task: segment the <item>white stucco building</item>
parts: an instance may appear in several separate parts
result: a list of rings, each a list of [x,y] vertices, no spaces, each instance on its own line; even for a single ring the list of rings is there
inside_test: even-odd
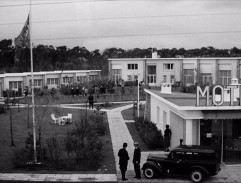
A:
[[[139,73],[139,81],[143,81],[150,86],[160,86],[160,83],[168,82],[169,83],[175,83],[179,82],[186,85],[191,85],[196,83],[201,84],[220,84],[224,86],[230,84],[231,78],[236,77],[240,80],[241,72],[241,57],[229,58],[164,58],[159,58],[155,55],[151,58],[114,58],[109,59],[109,75],[111,80],[117,81],[121,78],[125,81],[132,81],[136,79]]]
[[[181,93],[163,94],[158,90],[144,89],[147,95],[147,99],[145,111],[145,118],[150,121],[156,124],[158,128],[164,132],[166,123],[169,125],[172,132],[171,141],[171,148],[178,146],[180,138],[184,140],[184,144],[189,145],[194,145],[217,146],[223,161],[241,161],[241,105],[240,101],[233,101],[232,106],[230,102],[222,101],[216,101],[216,106],[213,102],[212,94],[208,96],[209,103],[207,107],[207,98],[201,96],[197,106],[197,95],[188,93]],[[217,87],[222,87],[221,85]]]
[[[91,80],[99,78],[101,75],[101,70],[66,70],[62,71],[55,71],[35,72],[33,73],[34,79],[34,87],[37,88],[41,88],[45,86],[48,86],[48,88],[57,88],[62,84],[66,84],[64,85],[71,84],[85,82],[91,81]],[[0,97],[2,97],[4,89],[5,90],[15,90],[17,91],[20,87],[22,90],[27,86],[31,86],[31,72],[26,72],[22,73],[10,73],[0,74]]]

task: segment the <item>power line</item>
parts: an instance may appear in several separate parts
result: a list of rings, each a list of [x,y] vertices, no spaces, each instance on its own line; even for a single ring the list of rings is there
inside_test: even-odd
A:
[[[171,15],[167,15],[153,16],[149,16],[131,17],[115,17],[99,18],[95,18],[89,19],[91,18],[81,19],[75,19],[63,20],[59,20],[41,21],[37,21],[31,23],[43,23],[60,22],[68,22],[85,21],[93,21],[110,20],[128,19],[139,19],[156,18],[165,18],[186,17],[204,16],[224,16],[229,15],[227,16],[234,15],[241,15],[241,13],[219,13],[215,14],[189,14]],[[24,24],[24,22],[20,22],[22,23],[1,23],[0,25],[13,25]]]
[[[90,2],[88,3],[95,2],[118,2],[125,1],[129,2],[134,1],[147,1],[145,0],[83,0],[79,1],[70,1],[54,2],[37,3],[32,3],[33,6],[39,5],[43,5],[60,4],[68,4],[77,3]],[[2,7],[6,7],[23,6],[27,6],[31,5],[28,3],[24,3],[26,4],[22,4],[6,5],[1,5],[0,8]],[[207,2],[213,1],[218,1],[216,2],[225,1],[227,0],[196,0],[199,1],[209,1]],[[160,1],[158,2],[163,1],[167,2],[170,0],[148,0],[151,1]],[[233,1],[237,1],[237,2],[241,0],[230,0]],[[186,1],[194,1],[192,0],[183,0]],[[174,1],[178,1],[180,0],[176,0]],[[7,2],[9,2],[8,0]]]
[[[123,35],[105,36],[86,36],[78,37],[60,38],[49,38],[37,39],[33,39],[33,41],[53,40],[59,40],[76,39],[88,39],[105,38],[112,38],[129,37],[134,37],[151,36],[162,36],[179,35],[193,35],[210,34],[218,34],[235,33],[241,33],[241,29],[239,32],[239,30],[237,31],[222,31],[216,32],[218,31],[202,32],[195,32],[177,33],[157,33],[149,34],[131,35]]]

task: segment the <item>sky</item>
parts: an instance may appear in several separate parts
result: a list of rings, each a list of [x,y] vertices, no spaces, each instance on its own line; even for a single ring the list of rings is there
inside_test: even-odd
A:
[[[31,8],[31,26],[32,30],[31,39],[34,45],[40,44],[58,46],[66,46],[72,48],[76,46],[85,47],[89,50],[93,50],[97,49],[102,50],[113,47],[126,49],[141,48],[155,48],[159,49],[166,48],[180,48],[191,49],[211,46],[221,49],[229,49],[235,47],[241,48],[241,0],[40,0],[32,0],[30,5],[30,0],[0,0],[0,40],[5,39],[13,39],[19,35],[24,25]]]

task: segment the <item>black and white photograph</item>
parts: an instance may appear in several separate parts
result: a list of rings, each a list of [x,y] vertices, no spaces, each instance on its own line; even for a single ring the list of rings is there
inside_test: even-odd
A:
[[[15,182],[67,182],[97,182],[110,183],[127,182],[132,183],[181,182],[194,183],[207,182],[219,183],[223,182],[232,183],[241,182],[241,0],[0,0],[0,183]]]

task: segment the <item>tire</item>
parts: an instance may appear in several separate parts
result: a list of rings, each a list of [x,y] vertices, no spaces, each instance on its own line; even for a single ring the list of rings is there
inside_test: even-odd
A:
[[[196,183],[200,183],[202,181],[203,177],[203,173],[202,172],[198,170],[193,170],[195,171],[192,171],[190,176],[192,181]]]
[[[143,171],[144,176],[148,179],[152,179],[155,178],[156,174],[155,169],[154,168],[150,166],[146,166]]]

